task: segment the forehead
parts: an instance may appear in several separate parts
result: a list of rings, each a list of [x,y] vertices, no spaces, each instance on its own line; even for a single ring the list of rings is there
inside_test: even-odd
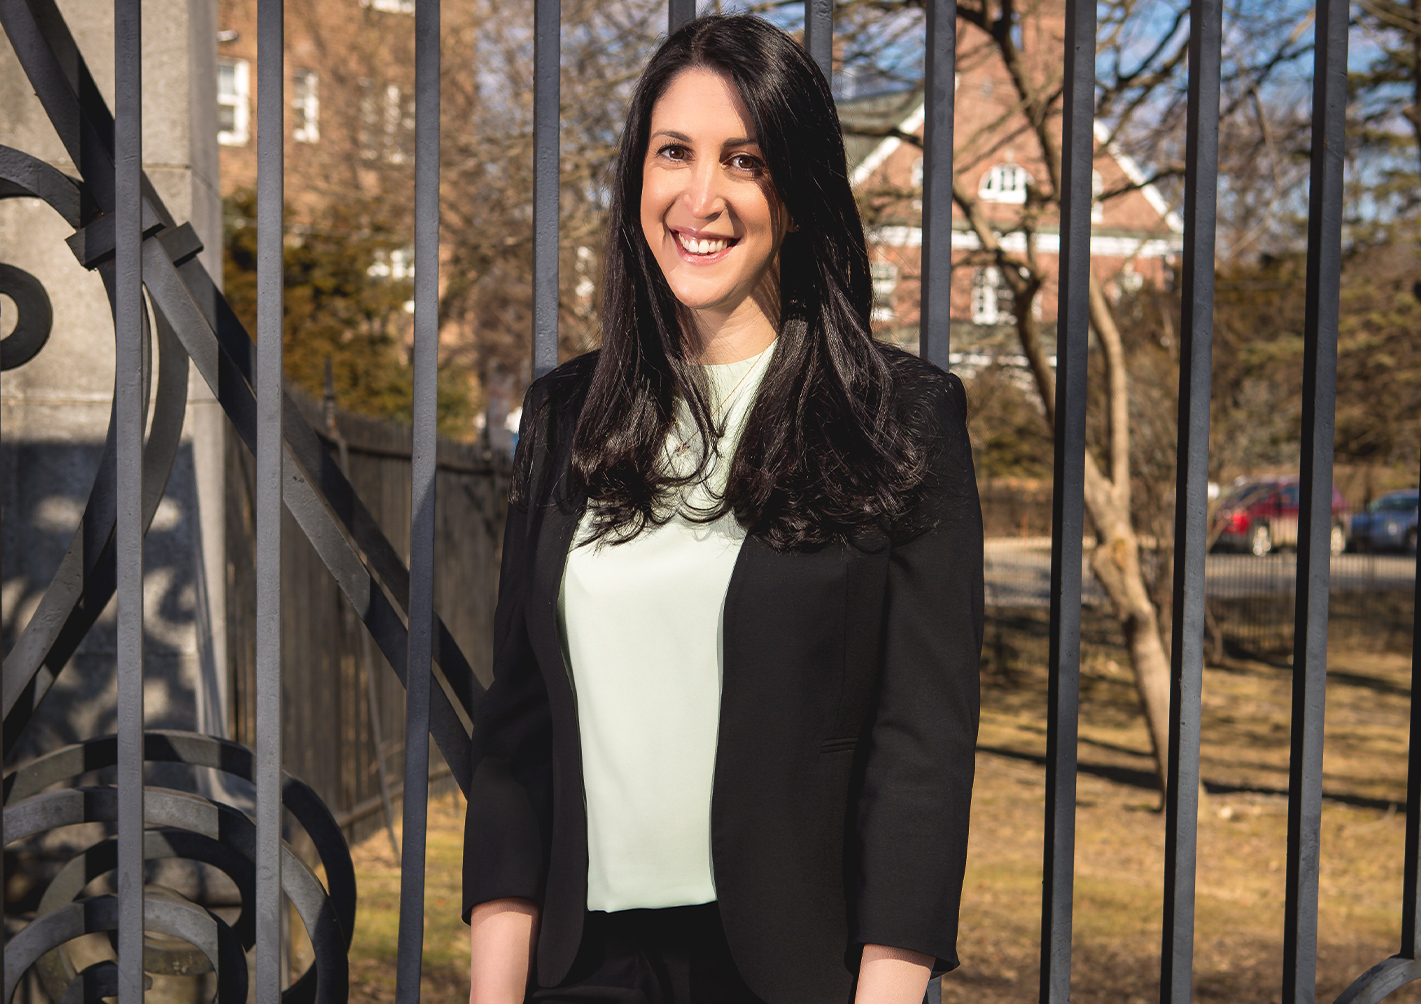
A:
[[[755,136],[753,122],[732,80],[722,72],[702,67],[690,67],[676,74],[652,107],[651,118],[651,132],[668,129],[696,138],[716,138],[741,137],[753,140]]]

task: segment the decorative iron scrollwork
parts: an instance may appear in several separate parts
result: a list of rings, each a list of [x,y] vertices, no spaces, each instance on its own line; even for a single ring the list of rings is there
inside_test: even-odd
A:
[[[153,408],[143,452],[143,520],[149,526],[165,491],[183,427],[190,361],[212,390],[240,439],[255,446],[254,344],[197,258],[202,246],[191,226],[175,221],[145,177],[142,250],[151,351],[143,376]],[[0,147],[0,198],[33,198],[45,202],[75,230],[67,243],[81,265],[98,273],[113,304],[113,121],[54,0],[0,0],[0,23],[79,174],[78,180],[18,150]],[[172,892],[155,890],[145,897],[145,928],[185,941],[191,950],[150,947],[144,965],[150,971],[216,971],[219,1001],[245,1001],[248,992],[245,950],[253,944],[254,827],[244,808],[191,792],[145,787],[145,858],[197,861],[229,876],[238,891],[242,911],[231,921]],[[285,402],[285,503],[403,683],[405,679],[410,572],[296,405]],[[5,753],[9,753],[115,591],[115,431],[113,414],[95,480],[67,553],[2,666]],[[355,917],[355,874],[341,831],[314,790],[287,776],[282,803],[316,848],[326,884],[286,845],[282,860],[283,890],[309,934],[315,961],[282,995],[287,1004],[333,1004],[347,999],[347,954]],[[34,969],[52,999],[68,1004],[96,1002],[116,990],[116,971],[110,961],[80,969],[65,944],[84,933],[113,930],[118,916],[114,897],[82,895],[92,880],[114,869],[118,848],[108,836],[74,854],[45,888],[37,917],[5,946],[4,1004],[26,971]],[[116,762],[116,740],[108,735],[65,747],[15,769],[4,780],[4,839],[11,844],[71,823],[113,821],[119,797],[116,787],[76,786],[83,775]],[[435,615],[433,668],[412,667],[433,674],[431,732],[460,786],[469,782],[470,723],[481,688],[444,622]],[[253,776],[253,752],[239,744],[193,733],[147,732],[145,760],[213,769],[249,783]],[[52,318],[44,288],[18,269],[0,270],[0,289],[17,302],[21,324],[0,347],[6,369],[25,364],[44,347]]]
[[[255,829],[250,817],[234,806],[194,793],[147,786],[145,790],[145,859],[176,858],[208,864],[229,876],[238,890],[242,909],[233,924],[174,893],[150,896],[144,908],[148,927],[191,944],[218,974],[218,1002],[246,1001],[246,952],[254,943]],[[343,835],[326,806],[308,785],[287,775],[283,787],[283,805],[310,840],[326,878],[326,886],[287,843],[283,853],[283,890],[304,924],[316,958],[310,967],[282,996],[286,1004],[333,1004],[346,1000],[348,983],[347,952],[353,930],[356,906],[354,870]],[[107,985],[101,972],[78,971],[63,945],[84,933],[112,930],[117,917],[114,896],[78,898],[88,884],[116,867],[116,840],[104,837],[73,856],[51,881],[41,899],[37,918],[9,943],[5,952],[5,1004],[25,971],[34,966],[52,1000],[97,992],[82,987]],[[62,748],[19,767],[4,778],[4,836],[11,844],[61,826],[116,820],[118,795],[115,786],[55,787],[117,764],[117,741],[112,735]],[[191,732],[155,730],[145,733],[144,761],[211,769],[249,784],[253,779],[253,752],[237,743]],[[159,949],[144,966],[150,972],[172,970]]]
[[[9,335],[0,340],[0,369],[11,369],[21,366],[38,354],[48,340],[52,326],[53,316],[50,301],[42,283],[29,273],[12,265],[0,263],[0,294],[6,295],[14,302],[16,310],[16,325]]]

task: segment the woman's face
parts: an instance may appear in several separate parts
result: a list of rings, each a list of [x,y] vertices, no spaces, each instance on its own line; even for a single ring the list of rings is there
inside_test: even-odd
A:
[[[735,317],[751,321],[756,313],[776,322],[778,313],[777,255],[789,223],[763,160],[750,117],[732,82],[719,72],[693,67],[678,74],[653,106],[644,169],[640,213],[644,236],[677,299],[713,326]]]

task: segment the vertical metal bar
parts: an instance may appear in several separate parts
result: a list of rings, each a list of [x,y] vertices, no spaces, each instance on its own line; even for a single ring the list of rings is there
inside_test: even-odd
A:
[[[115,64],[114,181],[115,187],[116,469],[117,715],[118,852],[117,881],[119,903],[118,1004],[141,1004],[144,997],[143,956],[144,901],[143,678],[144,585],[142,505],[143,373],[143,323],[141,255],[142,95],[140,0],[114,0]]]
[[[436,486],[438,341],[440,102],[440,0],[420,0],[415,11],[416,142],[415,172],[413,416],[411,471],[411,532],[403,828],[396,992],[396,1004],[418,1004],[421,989],[428,782]]]
[[[533,276],[534,325],[533,352],[534,376],[539,377],[558,365],[559,285],[559,238],[560,0],[535,0],[534,183],[533,202],[534,255]]]
[[[696,17],[696,0],[668,0],[668,33],[673,33],[685,24]]]
[[[1089,326],[1090,241],[1092,185],[1096,15],[1094,0],[1067,0],[1066,13],[1062,153],[1062,203],[1055,411],[1049,678],[1049,705],[1040,995],[1043,1004],[1066,1004],[1070,991],[1078,719],[1087,359]]]
[[[8,886],[8,878],[3,850],[7,843],[4,837],[3,804],[0,804],[0,975],[5,971],[4,918],[4,891]],[[4,715],[0,712],[0,751],[7,749],[4,740]],[[5,702],[5,690],[2,673],[0,673],[0,710],[7,706]],[[3,418],[0,418],[0,442],[3,442]],[[3,566],[0,564],[0,582],[5,581],[3,577]],[[0,321],[3,321],[3,309],[0,309]],[[3,526],[0,526],[0,535],[3,535]],[[0,407],[0,417],[4,410]]]
[[[949,368],[952,255],[951,243],[953,204],[952,194],[954,133],[956,0],[928,0],[926,11],[925,115],[919,341],[919,355],[945,370]]]
[[[1315,995],[1318,875],[1320,844],[1322,764],[1330,574],[1337,342],[1340,283],[1348,28],[1348,0],[1321,0],[1317,8],[1310,178],[1300,498],[1293,653],[1293,686],[1283,990],[1283,1004],[1313,1001]]]
[[[1200,755],[1200,718],[1203,681],[1209,442],[1222,17],[1221,0],[1192,0],[1191,11],[1186,156],[1185,221],[1179,388],[1172,624],[1171,711],[1166,802],[1166,852],[1161,973],[1161,1004],[1189,1004],[1192,998],[1194,921]]]
[[[256,915],[255,999],[258,1004],[278,1004],[287,977],[282,945],[281,851],[282,847],[281,548],[283,439],[282,413],[283,375],[284,24],[284,0],[258,0],[258,109],[257,304],[256,573]]]
[[[805,18],[805,47],[822,71],[826,80],[832,85],[832,60],[834,0],[804,0]]]
[[[1407,799],[1406,853],[1404,867],[1404,878],[1401,955],[1414,959],[1421,953],[1421,842],[1421,550],[1418,550],[1416,575],[1414,584],[1412,672]]]

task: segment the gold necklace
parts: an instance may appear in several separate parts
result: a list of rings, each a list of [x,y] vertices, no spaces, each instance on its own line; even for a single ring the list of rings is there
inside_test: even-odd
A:
[[[712,426],[720,418],[723,412],[727,414],[735,398],[737,392],[758,366],[765,353],[769,351],[769,346],[750,360],[750,364],[742,375],[712,411],[711,418]],[[677,456],[685,452],[696,435],[695,430],[681,441],[673,454]]]

